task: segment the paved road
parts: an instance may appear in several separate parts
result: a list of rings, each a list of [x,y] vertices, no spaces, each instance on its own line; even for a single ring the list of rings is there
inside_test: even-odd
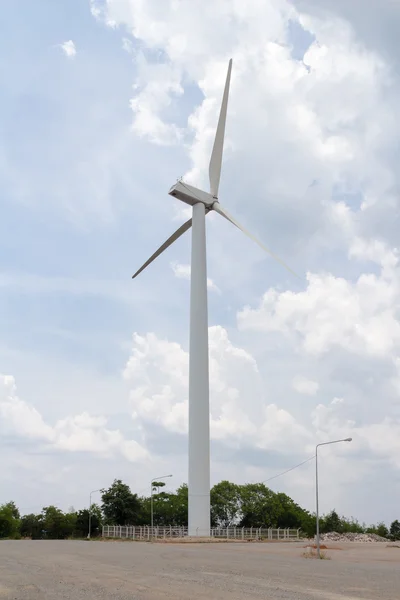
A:
[[[239,600],[256,598],[266,600],[395,600],[400,598],[400,549],[386,549],[385,544],[375,544],[365,548],[350,546],[329,552],[331,560],[318,561],[304,558],[302,545],[293,544],[167,544],[155,543],[52,541],[0,541],[0,599],[27,600],[207,600]]]

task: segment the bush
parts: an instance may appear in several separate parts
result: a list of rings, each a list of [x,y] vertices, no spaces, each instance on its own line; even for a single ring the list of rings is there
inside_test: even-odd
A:
[[[389,531],[385,524],[382,522],[376,525],[372,525],[366,529],[366,533],[379,535],[381,537],[387,538],[389,535]]]

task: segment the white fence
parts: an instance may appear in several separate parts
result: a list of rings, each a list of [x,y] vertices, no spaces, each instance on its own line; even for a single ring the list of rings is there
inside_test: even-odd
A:
[[[142,540],[158,539],[181,538],[189,536],[187,527],[160,527],[138,526],[103,526],[102,531],[102,537],[108,538]],[[230,528],[214,528],[210,530],[210,536],[216,538],[222,539],[251,540],[300,540],[300,529],[284,529],[246,528],[232,527]]]

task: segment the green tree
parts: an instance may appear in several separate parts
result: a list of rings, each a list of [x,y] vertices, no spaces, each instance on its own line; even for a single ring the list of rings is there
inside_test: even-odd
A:
[[[75,528],[73,533],[74,537],[82,538],[87,537],[89,529],[89,509],[85,509],[77,511],[76,515],[76,519]],[[91,537],[94,529],[93,524],[94,518],[91,521]]]
[[[236,525],[248,527],[299,528],[308,536],[314,536],[316,528],[316,517],[298,505],[294,500],[284,493],[275,493],[262,483],[239,485],[225,480],[214,486],[211,491],[211,521],[213,526],[229,526]],[[19,535],[35,539],[46,537],[52,539],[64,539],[72,536],[87,537],[89,523],[89,513],[87,509],[76,512],[72,506],[66,514],[55,506],[45,507],[39,515],[29,514],[20,518],[20,513],[14,502],[9,502],[0,506],[0,537],[15,537]],[[106,523],[120,525],[150,525],[150,497],[138,498],[122,480],[115,479],[109,489],[102,490],[102,507],[92,504],[91,537],[99,533],[104,515]],[[173,493],[164,492],[165,482],[153,482],[154,524],[161,526],[187,526],[188,498],[188,488],[185,483]],[[321,532],[336,531],[340,533],[368,531],[386,537],[389,533],[384,523],[379,523],[368,528],[353,518],[341,517],[333,510],[321,519],[320,526]],[[400,524],[397,519],[391,524],[390,531],[390,539],[400,539]]]
[[[19,533],[19,528],[20,524],[19,517],[19,512],[16,507],[14,502],[10,502],[0,506],[0,538],[5,538],[16,537]]]
[[[153,495],[153,513],[155,526],[187,526],[188,496],[188,488],[186,484],[182,484],[174,493],[160,492]],[[140,499],[141,510],[136,524],[145,525],[149,525],[151,520],[151,502],[150,497],[144,497]]]
[[[390,538],[393,540],[400,540],[400,522],[397,520],[396,520],[392,522],[390,528]]]
[[[279,504],[276,499],[276,494],[262,483],[256,484],[247,484],[239,486],[240,493],[241,511],[242,518],[239,525],[246,527],[262,527],[264,528],[275,527],[278,519],[279,508]]]
[[[14,519],[20,520],[20,512],[14,501],[11,501],[3,505],[8,508],[9,508]]]
[[[30,514],[22,516],[20,523],[20,533],[22,537],[29,537],[33,539],[40,539],[42,536],[43,524],[41,515]]]
[[[155,491],[159,491],[159,488],[164,487],[166,486],[165,482],[161,481],[160,482],[154,481],[153,480],[152,485],[153,492]]]
[[[376,525],[372,525],[365,530],[367,534],[368,533],[375,534],[385,538],[389,536],[389,531],[385,524],[381,522]]]
[[[275,526],[281,528],[291,528],[295,529],[302,528],[309,519],[310,518],[310,514],[298,505],[287,495],[283,493],[277,493],[275,498],[278,505],[278,508],[275,515],[277,516]]]
[[[385,523],[381,522],[377,524],[376,531],[377,535],[381,536],[382,537],[387,538],[389,534],[389,531]]]
[[[329,514],[325,516],[321,519],[320,530],[323,533],[332,532],[343,533],[343,528],[341,520],[339,516],[335,510],[332,510]]]
[[[184,482],[176,491],[176,492],[171,499],[171,507],[174,515],[172,524],[178,526],[188,526],[188,486]]]
[[[164,492],[160,492],[153,495],[153,517],[154,525],[164,527],[170,525],[174,525],[175,517],[174,512],[174,498],[175,494],[168,493]]]
[[[133,494],[128,486],[121,481],[116,479],[110,487],[110,488],[101,490],[102,505],[102,509],[106,522],[111,525],[132,525],[136,524],[140,518],[141,510],[141,504],[137,494]]]
[[[342,516],[340,520],[341,522],[341,528],[343,533],[365,533],[366,529],[366,526],[359,523],[358,520],[353,517],[349,518],[351,519],[346,519],[346,518]]]
[[[228,481],[222,481],[212,487],[210,496],[211,504],[211,522],[213,526],[225,527],[229,527],[238,523],[241,518],[241,503],[240,486]]]
[[[92,532],[95,534],[96,527],[99,531],[99,535],[101,532],[101,528],[103,523],[103,519],[101,507],[96,503],[93,503],[91,508],[92,516]],[[94,519],[95,524],[94,526],[93,521]]]
[[[76,512],[76,520],[74,534],[75,537],[87,537],[89,529],[89,509],[84,509]],[[93,537],[99,536],[101,533],[101,510],[99,506],[95,504],[92,504],[91,509],[90,529],[91,529],[90,535]]]
[[[300,524],[300,528],[303,534],[307,537],[313,537],[316,533],[316,515],[310,513],[306,510],[302,509]]]
[[[76,521],[76,513],[72,513],[64,514],[61,510],[54,506],[47,507],[44,507],[42,511],[41,518],[42,525],[47,537],[51,539],[64,539],[72,536],[75,529]]]

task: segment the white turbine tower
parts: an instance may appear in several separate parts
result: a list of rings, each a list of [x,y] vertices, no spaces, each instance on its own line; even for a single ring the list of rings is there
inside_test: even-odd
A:
[[[209,536],[210,532],[210,436],[208,332],[206,248],[205,215],[213,209],[238,228],[295,275],[292,270],[246,230],[221,206],[218,200],[218,193],[221,169],[232,62],[230,59],[216,134],[209,167],[210,193],[205,192],[195,187],[180,181],[171,187],[168,194],[192,206],[192,218],[177,229],[143,265],[133,276],[134,278],[192,226],[191,280],[190,303],[189,393],[189,471],[188,482],[189,492],[188,519],[190,536]]]

